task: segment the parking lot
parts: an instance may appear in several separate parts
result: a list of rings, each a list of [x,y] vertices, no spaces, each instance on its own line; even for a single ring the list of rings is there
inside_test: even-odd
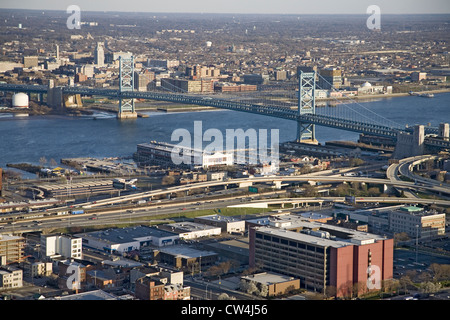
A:
[[[430,265],[434,263],[439,264],[450,264],[450,257],[445,256],[426,253],[418,251],[417,256],[415,250],[397,249],[394,252],[394,277],[399,278],[406,274],[406,272],[410,270],[414,270],[420,273],[426,270]]]

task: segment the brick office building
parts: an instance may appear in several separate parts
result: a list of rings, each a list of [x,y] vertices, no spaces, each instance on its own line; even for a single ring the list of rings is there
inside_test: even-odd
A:
[[[326,224],[311,222],[289,216],[272,220],[269,226],[249,228],[249,262],[251,267],[260,267],[267,271],[275,272],[300,279],[300,287],[341,297],[350,296],[357,287],[358,294],[379,288],[381,281],[393,278],[393,239],[388,239],[375,235]]]

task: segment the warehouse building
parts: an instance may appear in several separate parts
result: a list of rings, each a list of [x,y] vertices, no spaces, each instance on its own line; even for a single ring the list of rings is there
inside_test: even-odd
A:
[[[179,235],[180,239],[188,240],[193,239],[212,236],[221,234],[221,228],[219,227],[210,226],[203,224],[196,223],[190,222],[182,222],[178,223],[175,223],[158,226],[160,230],[165,230]]]
[[[178,234],[152,227],[140,226],[135,226],[137,227],[111,229],[74,235],[83,239],[83,246],[89,247],[111,253],[114,252],[123,253],[135,250],[139,250],[143,247],[151,246],[160,247],[172,245],[180,238]]]
[[[219,227],[221,228],[222,232],[231,233],[235,232],[237,233],[245,231],[245,221],[239,219],[235,217],[218,215],[217,213],[213,215],[201,216],[194,218],[194,222],[207,225]]]

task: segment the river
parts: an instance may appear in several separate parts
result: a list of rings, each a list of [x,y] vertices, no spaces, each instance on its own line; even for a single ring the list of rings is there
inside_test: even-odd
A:
[[[11,114],[0,114],[0,167],[5,168],[6,164],[24,162],[38,164],[41,157],[45,157],[49,161],[53,158],[58,164],[61,158],[86,157],[130,157],[136,150],[137,144],[153,140],[171,142],[171,135],[175,129],[182,128],[193,131],[195,121],[202,121],[203,132],[210,128],[216,128],[225,133],[225,129],[269,129],[279,129],[279,141],[283,142],[295,139],[296,122],[292,121],[235,111],[219,110],[221,111],[175,112],[170,113],[156,112],[141,112],[148,114],[149,118],[139,118],[134,120],[118,121],[113,114],[97,112],[92,116],[81,116],[77,117],[48,115],[44,116],[16,117]],[[402,125],[427,124],[437,126],[443,122],[450,122],[450,93],[441,93],[431,99],[411,96],[387,98],[366,102],[351,103],[351,109],[366,109]],[[316,127],[316,137],[321,144],[331,140],[343,140],[356,141],[359,134],[325,127]],[[323,112],[327,108],[337,107],[321,107],[319,112]]]

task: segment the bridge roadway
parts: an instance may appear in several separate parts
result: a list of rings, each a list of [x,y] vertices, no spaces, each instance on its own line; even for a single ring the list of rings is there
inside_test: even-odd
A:
[[[119,99],[120,98],[135,98],[205,106],[263,115],[275,117],[294,121],[302,123],[307,123],[349,131],[391,138],[395,140],[399,131],[412,131],[414,128],[394,128],[377,124],[365,123],[357,121],[315,114],[305,114],[301,115],[295,110],[288,108],[270,106],[250,103],[242,101],[236,101],[207,96],[157,92],[139,92],[135,91],[127,92],[122,92],[112,89],[96,89],[79,86],[65,86],[61,88],[63,94],[67,94],[96,95]],[[47,93],[48,86],[30,85],[0,84],[0,91],[21,92]],[[425,144],[430,144],[435,147],[444,148],[450,148],[450,142],[437,139],[426,138]],[[439,128],[429,127],[425,127],[425,134],[437,134]]]
[[[353,182],[390,185],[400,187],[415,189],[422,189],[445,194],[450,194],[450,188],[432,185],[431,186],[423,185],[419,186],[412,182],[373,178],[361,177],[335,176],[322,176],[301,175],[297,176],[284,176],[260,177],[237,179],[230,179],[226,181],[213,181],[190,184],[183,186],[177,186],[164,189],[144,192],[102,200],[94,202],[87,202],[78,206],[85,208],[93,208],[149,198],[159,195],[166,195],[178,192],[187,192],[190,190],[198,188],[207,188],[215,186],[222,186],[226,187],[231,184],[244,185],[251,185],[257,183],[272,183],[274,184],[284,182],[306,182],[310,181],[323,182]]]
[[[419,164],[428,160],[433,160],[441,157],[437,155],[422,155],[420,156],[411,157],[400,160],[399,163],[395,163],[390,165],[386,172],[387,178],[394,182],[395,181],[402,181],[400,177],[401,176],[405,177],[414,181],[415,184],[432,186],[441,187],[441,188],[450,189],[450,185],[446,183],[441,182],[431,179],[422,177],[418,175],[413,172],[413,167],[418,164]],[[409,195],[405,193],[407,196]]]

